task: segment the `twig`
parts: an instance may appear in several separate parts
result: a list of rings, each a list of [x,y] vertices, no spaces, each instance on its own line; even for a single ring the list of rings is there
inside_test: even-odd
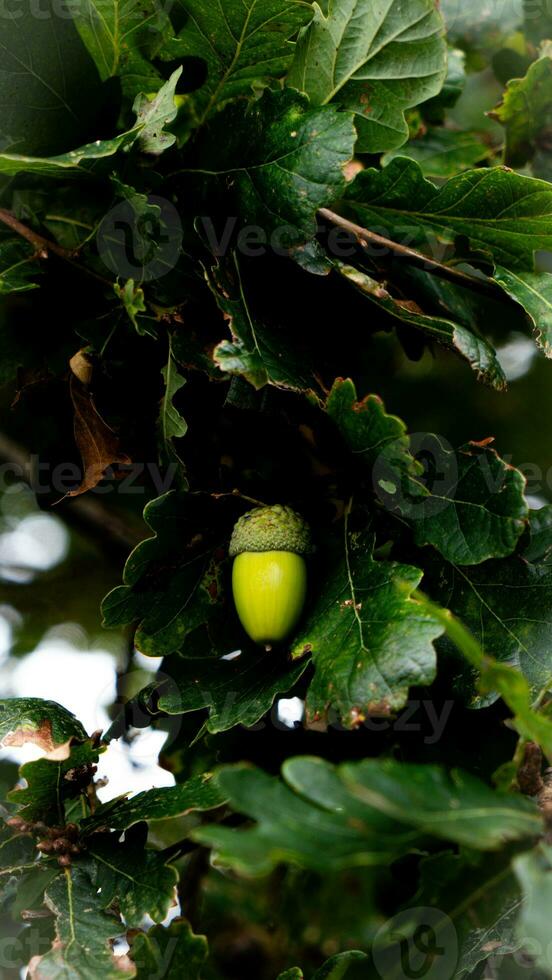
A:
[[[238,489],[234,489],[229,492],[207,492],[209,496],[216,500],[229,497],[237,498],[254,505],[258,507],[266,507],[267,504],[243,493]],[[206,491],[199,491],[200,493]]]
[[[75,258],[78,254],[78,250],[70,250],[66,249],[29,228],[21,222],[10,212],[4,209],[0,209],[0,221],[31,244],[36,248],[36,257],[40,259],[47,259],[49,252],[66,261],[75,268],[105,285],[113,288],[113,282],[107,278],[102,276],[86,266],[76,262]]]
[[[74,253],[45,238],[22,223],[10,212],[4,209],[0,209],[0,221],[37,248],[38,256],[45,259],[50,251],[63,259],[70,260],[74,257]]]
[[[352,222],[329,209],[323,208],[318,212],[321,217],[355,236],[360,246],[366,248],[370,243],[385,247],[393,256],[403,259],[455,284],[504,302],[506,297],[500,286],[488,279],[480,279],[443,264],[432,258],[380,235]]]

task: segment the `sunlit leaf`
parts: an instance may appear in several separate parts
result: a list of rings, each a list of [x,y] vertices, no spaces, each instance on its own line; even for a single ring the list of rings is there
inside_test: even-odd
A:
[[[315,105],[337,104],[355,112],[355,122],[359,137],[358,148],[361,152],[374,153],[400,145],[407,140],[408,129],[404,116],[405,110],[427,100],[439,92],[446,74],[446,46],[444,42],[442,20],[432,0],[411,0],[407,5],[395,0],[377,6],[368,0],[328,0],[323,5],[316,4],[313,22],[301,35],[292,67],[288,77],[288,84],[306,93]]]

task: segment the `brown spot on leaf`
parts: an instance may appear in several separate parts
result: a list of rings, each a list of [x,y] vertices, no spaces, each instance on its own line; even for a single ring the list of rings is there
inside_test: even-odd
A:
[[[396,299],[395,302],[397,306],[410,312],[417,314],[423,314],[424,311],[422,309],[415,301],[411,300],[402,300]]]
[[[202,584],[209,597],[211,602],[216,603],[219,599],[223,591],[222,584],[220,561],[215,554],[210,562],[204,577]]]
[[[492,445],[495,441],[495,437],[489,437],[479,441],[474,440],[470,441],[469,445],[475,448],[480,448],[485,449]]]
[[[346,181],[350,182],[365,168],[363,163],[359,160],[353,159],[345,164],[343,168],[343,173]]]
[[[61,745],[56,745],[53,738],[51,722],[47,719],[43,719],[38,727],[23,726],[7,734],[2,740],[1,746],[20,747],[29,743],[35,744],[44,751],[47,758],[53,761],[64,761],[69,757],[71,740]]]
[[[380,701],[370,702],[367,707],[367,715],[373,717],[387,717],[393,714],[393,708],[387,699],[381,699]]]
[[[355,728],[363,724],[366,719],[366,715],[360,708],[352,707],[350,712],[349,719],[351,727]]]
[[[362,608],[362,603],[360,602],[355,604],[354,599],[344,600],[340,605],[341,610],[345,608],[354,608],[356,612],[360,612]]]
[[[327,718],[318,711],[311,712],[307,711],[305,722],[305,725],[308,730],[322,732],[327,731]]]

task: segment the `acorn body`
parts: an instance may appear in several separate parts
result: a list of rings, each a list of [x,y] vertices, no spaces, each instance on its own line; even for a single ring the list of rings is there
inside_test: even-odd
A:
[[[302,613],[307,591],[307,566],[304,556],[311,551],[310,531],[305,521],[289,507],[275,505],[266,507],[259,507],[240,518],[234,529],[230,545],[230,554],[234,559],[232,579],[234,600],[239,618],[245,630],[254,642],[265,645],[267,649],[274,643],[282,642],[291,634]]]
[[[305,602],[307,587],[307,567],[303,557],[292,552],[278,551],[246,552],[236,556],[233,567],[232,580],[234,599],[239,618],[245,630],[254,642],[267,645],[285,640],[298,622]]]

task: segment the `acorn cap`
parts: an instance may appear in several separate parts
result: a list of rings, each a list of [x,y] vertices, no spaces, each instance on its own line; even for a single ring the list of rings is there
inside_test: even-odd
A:
[[[231,557],[247,552],[285,551],[303,555],[312,552],[311,534],[309,526],[301,516],[290,508],[282,505],[275,505],[256,508],[241,517],[236,523],[232,534],[229,551]]]

